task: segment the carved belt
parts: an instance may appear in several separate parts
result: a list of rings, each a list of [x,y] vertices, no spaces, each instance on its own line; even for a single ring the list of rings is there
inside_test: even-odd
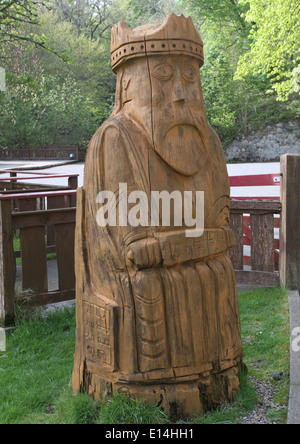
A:
[[[203,235],[199,238],[192,238],[186,237],[185,232],[155,233],[155,237],[152,238],[142,239],[132,243],[129,248],[127,254],[127,261],[129,268],[137,270],[142,269],[149,268],[160,265],[170,267],[185,262],[204,259],[228,251],[228,249],[234,246],[234,234],[232,230],[228,229],[205,229]]]

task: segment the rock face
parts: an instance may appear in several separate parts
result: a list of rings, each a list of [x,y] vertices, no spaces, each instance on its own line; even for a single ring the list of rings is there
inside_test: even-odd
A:
[[[294,121],[279,123],[272,126],[268,126],[263,130],[253,132],[248,135],[239,135],[226,151],[226,162],[254,162],[279,161],[281,155],[288,153],[300,154],[300,123],[298,119]]]

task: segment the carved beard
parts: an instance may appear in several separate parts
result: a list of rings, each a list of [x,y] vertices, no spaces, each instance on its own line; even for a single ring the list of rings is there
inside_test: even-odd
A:
[[[208,156],[202,132],[196,126],[189,124],[177,124],[172,127],[162,136],[154,133],[154,149],[165,162],[177,172],[185,176],[193,176],[205,166]]]

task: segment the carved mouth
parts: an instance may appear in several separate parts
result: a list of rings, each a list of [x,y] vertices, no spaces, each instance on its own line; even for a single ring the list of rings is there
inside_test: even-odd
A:
[[[183,122],[185,123],[178,123],[169,128],[165,134],[164,139],[168,138],[168,136],[172,135],[172,137],[177,137],[182,138],[194,136],[195,137],[200,137],[203,143],[203,137],[202,133],[198,127],[196,125],[189,123]]]

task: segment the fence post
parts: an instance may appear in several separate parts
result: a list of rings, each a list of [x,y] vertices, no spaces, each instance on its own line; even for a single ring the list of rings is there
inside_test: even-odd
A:
[[[68,179],[68,187],[71,189],[76,190],[78,187],[78,177],[76,176],[70,176]],[[70,196],[70,206],[72,207],[76,207],[76,195],[72,196]]]
[[[0,324],[5,325],[9,325],[13,324],[15,311],[14,296],[15,272],[15,262],[13,244],[13,238],[11,214],[11,200],[0,200]]]
[[[282,287],[292,289],[290,290],[300,289],[300,199],[299,195],[300,179],[300,155],[292,154],[287,154],[281,157],[281,197],[282,207],[281,224],[280,247],[280,282]]]

